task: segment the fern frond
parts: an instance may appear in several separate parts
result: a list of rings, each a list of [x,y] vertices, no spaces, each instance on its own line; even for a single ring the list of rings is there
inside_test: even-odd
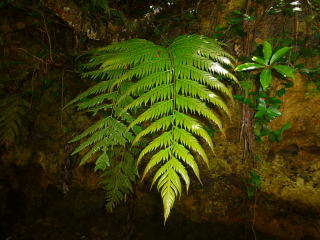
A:
[[[96,165],[94,169],[96,171],[101,170],[105,170],[109,165],[110,167],[110,163],[108,155],[106,151],[106,146],[104,150],[104,151],[96,161]]]
[[[163,101],[170,99],[173,93],[174,89],[172,84],[164,84],[156,87],[142,95],[124,108],[124,111],[126,111],[134,109],[140,107],[144,105],[146,106],[148,103],[152,105],[156,102]]]
[[[188,174],[183,165],[175,157],[171,157],[170,160],[165,163],[156,173],[153,179],[152,186],[157,180],[158,182],[157,187],[161,194],[163,200],[164,212],[164,221],[166,221],[169,215],[175,201],[176,197],[181,195],[182,188],[180,178],[178,174],[182,177],[186,184],[187,189],[188,189],[190,181]]]
[[[121,83],[132,80],[134,77],[138,78],[142,78],[146,76],[155,72],[159,72],[169,70],[171,69],[171,62],[169,58],[170,57],[158,57],[160,58],[153,59],[147,62],[144,62],[129,70],[116,80],[111,87],[111,89],[114,89],[115,87],[119,87]]]
[[[234,60],[233,56],[228,53],[221,48],[221,43],[218,42],[212,39],[207,38],[203,36],[194,35],[191,35],[187,36],[183,36],[176,38],[174,42],[169,46],[169,49],[175,49],[176,52],[180,49],[185,49],[185,52],[190,53],[196,53],[202,56],[213,59],[214,60],[218,60],[218,58],[222,56],[225,57],[231,62],[230,60]]]
[[[84,131],[83,133],[70,140],[70,142],[74,142],[78,141],[83,140],[79,145],[73,152],[72,155],[76,154],[90,147],[91,147],[82,158],[80,164],[81,165],[88,161],[92,157],[98,152],[100,152],[100,156],[98,158],[107,153],[105,149],[102,153],[101,149],[106,148],[117,145],[124,146],[128,142],[130,142],[134,139],[131,133],[126,131],[126,125],[111,117],[106,117],[97,122]],[[108,159],[104,156],[101,158]]]
[[[30,107],[30,103],[23,98],[19,95],[12,95],[14,96],[7,97],[3,99],[0,104],[0,144],[9,144],[15,141],[20,134],[21,129],[25,123],[27,118],[28,110]]]
[[[108,70],[118,69],[135,66],[140,63],[153,60],[159,58],[160,55],[166,55],[166,53],[163,48],[160,47],[156,45],[151,45],[153,46],[146,46],[141,49],[135,49],[129,52],[118,53],[113,57],[105,60],[101,65],[101,69]]]
[[[154,87],[156,87],[162,84],[168,84],[170,81],[172,77],[172,71],[166,71],[164,72],[157,72],[149,75],[143,78],[130,87],[119,99],[117,103],[118,105],[122,103],[123,101],[127,96],[133,95],[135,96],[140,94],[138,93],[144,92]]]
[[[94,156],[94,154],[98,152],[107,145],[105,141],[101,141],[96,144],[92,146],[91,146],[90,150],[86,152],[86,154],[82,157],[79,166],[80,164],[80,166],[84,164],[93,156]]]
[[[82,102],[77,105],[78,106],[78,110],[81,110],[88,109],[96,107],[96,106],[101,104],[106,100],[110,100],[114,99],[114,93],[109,93],[105,94],[99,95],[88,100]],[[110,103],[110,107],[104,106],[104,109],[107,109],[111,107],[112,106]]]
[[[92,134],[92,136],[91,136],[79,145],[72,153],[72,155],[78,153],[89,146],[92,145],[97,142],[105,138],[109,135],[109,131],[110,132],[108,128],[106,128]]]
[[[69,143],[70,143],[78,141],[83,138],[103,128],[104,128],[109,125],[110,121],[110,118],[103,118],[85,130],[84,132],[70,140]]]
[[[179,36],[167,49],[142,39],[133,39],[101,48],[92,53],[92,58],[86,66],[90,71],[87,75],[94,79],[103,77],[109,84],[105,87],[101,82],[101,87],[93,88],[74,101],[91,98],[78,104],[78,108],[95,111],[104,110],[112,106],[114,116],[129,123],[127,133],[138,124],[144,124],[144,129],[136,135],[131,144],[136,144],[145,136],[156,135],[141,151],[136,161],[138,166],[146,155],[151,155],[142,174],[142,180],[150,173],[152,169],[158,167],[153,178],[152,185],[156,183],[163,200],[165,221],[169,215],[176,198],[181,195],[182,189],[181,177],[188,189],[190,181],[185,165],[188,165],[200,181],[199,168],[193,154],[199,155],[208,166],[208,155],[199,141],[203,139],[213,152],[213,142],[206,129],[198,119],[203,118],[216,125],[223,132],[220,116],[211,107],[217,108],[230,117],[230,110],[225,99],[233,100],[231,90],[221,81],[228,78],[233,83],[239,84],[237,80],[231,72],[233,68],[233,57],[222,49],[222,45],[214,40],[198,35]],[[104,149],[111,139],[114,144],[122,145],[123,141],[115,140],[115,136],[131,142],[131,137],[125,137],[122,125],[121,131],[111,130],[117,132],[111,136],[110,131],[102,121],[94,125],[76,138],[76,141],[84,139],[75,152],[80,152],[92,145],[93,147],[85,156],[85,160],[89,159],[91,155],[98,151],[104,153]],[[106,167],[106,155],[100,155],[98,166]],[[116,202],[121,196],[116,190],[113,194]],[[116,98],[110,98],[108,94],[117,93]],[[101,91],[96,89],[104,87]],[[111,188],[107,191],[112,192]]]
[[[102,180],[100,183],[105,191],[106,193],[106,197],[107,203],[106,208],[111,212],[114,206],[124,199],[124,196],[128,193],[133,191],[133,186],[131,185],[135,182],[138,175],[136,166],[133,157],[129,153],[125,153],[124,160],[119,162],[106,170],[104,172],[101,176]]]
[[[171,150],[170,148],[166,148],[161,150],[160,151],[153,155],[151,159],[146,166],[144,170],[144,172],[142,176],[142,180],[143,180],[148,172],[154,167],[161,162],[163,162],[169,160],[170,156]]]
[[[236,77],[231,73],[223,67],[218,63],[213,63],[215,64],[211,65],[210,70],[212,73],[216,73],[222,76],[230,79],[231,80],[232,80],[239,85],[239,83]]]

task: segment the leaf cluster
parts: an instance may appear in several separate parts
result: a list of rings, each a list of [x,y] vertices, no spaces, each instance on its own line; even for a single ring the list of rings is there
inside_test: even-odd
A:
[[[272,78],[271,70],[274,70],[280,74],[285,78],[294,78],[294,69],[287,65],[277,64],[278,61],[286,54],[290,51],[291,47],[284,47],[280,49],[273,53],[272,52],[272,47],[269,42],[265,41],[263,45],[263,58],[255,56],[251,57],[253,62],[248,62],[240,65],[236,67],[235,71],[244,71],[255,70],[257,69],[262,70],[260,74],[260,83],[263,90],[267,90],[270,86]]]
[[[290,51],[291,47],[282,47],[273,53],[271,44],[265,41],[263,45],[263,58],[255,56],[251,57],[254,62],[247,62],[236,67],[236,71],[242,71],[259,70],[260,72],[259,82],[261,87],[258,92],[250,91],[254,87],[252,81],[246,81],[242,83],[242,85],[245,91],[245,96],[235,96],[235,98],[255,109],[254,121],[254,133],[258,142],[261,142],[261,138],[268,135],[271,142],[277,141],[280,142],[282,139],[282,132],[290,128],[290,123],[286,123],[280,129],[273,131],[269,128],[268,124],[277,117],[281,116],[280,108],[281,100],[274,96],[270,96],[267,91],[270,87],[272,82],[272,70],[274,70],[285,78],[294,78],[294,69],[287,65],[282,64],[278,64],[283,56]],[[292,81],[288,81],[283,85],[285,86],[276,92],[277,96],[281,96],[285,94],[287,88],[292,87]]]

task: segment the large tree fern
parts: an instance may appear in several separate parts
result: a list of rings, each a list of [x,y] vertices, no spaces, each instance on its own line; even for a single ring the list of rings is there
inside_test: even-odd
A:
[[[231,82],[238,82],[230,71],[233,67],[231,56],[223,50],[220,44],[213,40],[205,37],[194,35],[180,36],[168,47],[163,47],[142,39],[134,39],[118,43],[96,50],[86,67],[95,69],[85,74],[95,79],[102,79],[103,81],[92,88],[92,92],[98,100],[89,107],[103,108],[105,101],[110,94],[121,91],[117,98],[112,99],[112,105],[119,120],[129,113],[136,114],[133,120],[128,122],[128,131],[140,124],[146,127],[135,136],[132,145],[138,144],[145,137],[151,137],[150,141],[140,152],[136,160],[138,166],[143,160],[147,161],[141,179],[154,172],[152,184],[156,184],[161,194],[164,207],[164,220],[168,218],[176,198],[180,196],[182,191],[182,180],[188,190],[190,179],[186,166],[191,169],[200,182],[199,168],[195,156],[200,156],[205,164],[209,164],[206,148],[213,152],[213,142],[205,127],[204,122],[210,122],[215,125],[223,132],[222,125],[219,112],[224,112],[230,117],[230,111],[226,103],[227,99],[232,100],[232,94],[222,80],[227,78]],[[104,131],[97,129],[97,133],[102,138],[108,136],[98,132]],[[201,143],[206,142],[207,148]]]

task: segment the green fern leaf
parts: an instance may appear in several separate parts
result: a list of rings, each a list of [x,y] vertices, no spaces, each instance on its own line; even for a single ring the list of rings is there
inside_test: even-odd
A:
[[[110,212],[120,201],[124,200],[126,193],[133,192],[133,188],[132,184],[136,181],[136,177],[138,176],[137,169],[133,158],[127,151],[124,155],[124,160],[119,162],[110,168],[104,171],[104,172],[101,176],[102,180],[100,183],[105,191],[106,193],[106,197],[107,203],[106,207]]]
[[[129,126],[128,128],[130,129],[131,128],[135,125],[139,124],[146,121],[150,121],[166,115],[170,113],[173,109],[173,102],[172,100],[168,100],[168,101],[159,102],[154,104],[147,110],[143,113],[137,117],[137,119],[132,122]]]
[[[154,167],[161,162],[169,160],[170,155],[171,151],[171,149],[170,148],[166,148],[161,150],[152,156],[151,160],[149,161],[144,170],[144,172],[142,176],[142,179],[144,179],[147,173]]]
[[[174,122],[175,118],[172,116],[166,116],[156,121],[151,124],[146,128],[139,133],[135,138],[132,144],[134,144],[140,140],[141,138],[142,137],[147,135],[153,133],[163,130],[167,130]]]
[[[104,81],[95,85],[84,92],[75,98],[66,105],[65,108],[75,103],[80,101],[85,98],[91,95],[97,94],[100,93],[107,91],[110,87],[112,83],[112,81]]]
[[[4,144],[8,145],[12,143],[19,137],[21,129],[24,125],[27,118],[27,115],[30,108],[30,103],[24,99],[21,95],[15,95],[8,97],[4,98],[0,104],[0,145]]]
[[[194,81],[185,79],[180,79],[176,81],[176,90],[178,93],[182,92],[182,95],[185,95],[198,98],[203,99],[219,107],[225,111],[230,118],[230,110],[220,96],[206,88],[206,87]]]
[[[90,97],[90,99],[78,104],[78,108],[95,111],[107,111],[108,107],[112,107],[115,116],[129,123],[127,133],[138,124],[144,124],[144,129],[137,134],[131,144],[135,144],[141,141],[145,136],[156,135],[141,151],[136,161],[138,166],[147,154],[151,156],[142,174],[143,180],[153,169],[158,167],[153,178],[152,186],[157,182],[157,187],[161,194],[164,208],[164,219],[168,218],[176,198],[181,195],[182,189],[181,177],[188,189],[190,181],[185,165],[188,165],[200,182],[200,172],[194,154],[199,155],[205,163],[209,163],[208,156],[199,140],[203,140],[213,151],[213,143],[209,134],[199,119],[204,118],[217,126],[223,132],[220,115],[214,112],[218,109],[230,116],[230,110],[225,99],[229,99],[233,103],[232,92],[220,79],[229,79],[232,83],[239,84],[236,78],[231,71],[233,69],[232,56],[223,50],[221,44],[212,39],[195,35],[180,36],[173,41],[171,45],[165,48],[142,39],[133,39],[108,46],[92,52],[92,58],[85,67],[90,70],[86,75],[94,79],[108,80],[99,87],[93,87],[74,101],[78,101]],[[82,151],[89,146],[94,146],[85,156],[85,160],[89,159],[87,154],[91,155],[111,144],[123,145],[124,141],[114,140],[115,136],[129,141],[122,130],[111,136],[103,121],[99,121],[72,141],[84,140],[74,152]],[[107,190],[113,197],[110,202],[119,201],[121,194],[113,189],[110,181]],[[129,186],[130,181],[123,179],[114,179],[115,182],[122,181]],[[114,92],[118,93],[114,99],[108,96]],[[105,158],[101,156],[101,162],[105,162]]]

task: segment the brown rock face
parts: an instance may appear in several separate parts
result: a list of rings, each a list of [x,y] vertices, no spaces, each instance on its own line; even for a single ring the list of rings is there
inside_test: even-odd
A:
[[[271,123],[271,129],[278,129],[287,122],[291,122],[291,128],[284,132],[282,143],[271,143],[266,139],[258,149],[259,159],[253,168],[243,158],[243,146],[237,139],[239,132],[237,126],[232,126],[227,131],[227,140],[218,137],[214,139],[221,144],[216,145],[216,155],[211,158],[214,166],[209,172],[203,173],[215,178],[204,182],[204,186],[198,186],[186,197],[179,204],[178,210],[198,221],[207,220],[228,223],[247,222],[248,226],[252,226],[259,231],[271,233],[284,239],[320,239],[318,214],[319,216],[320,210],[320,95],[307,96],[305,81],[302,76],[297,74],[293,85],[282,98],[281,111],[283,115]],[[246,193],[248,174],[251,168],[259,175],[261,182],[261,187],[257,190],[255,198],[248,198]]]

